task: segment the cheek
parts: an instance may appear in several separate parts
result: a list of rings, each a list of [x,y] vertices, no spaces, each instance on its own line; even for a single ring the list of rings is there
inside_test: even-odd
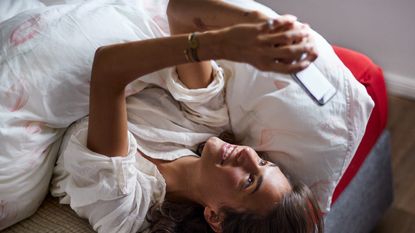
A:
[[[228,170],[224,170],[220,177],[222,181],[224,188],[229,188],[238,189],[239,187],[240,182],[243,178],[243,172],[239,169],[226,169]]]

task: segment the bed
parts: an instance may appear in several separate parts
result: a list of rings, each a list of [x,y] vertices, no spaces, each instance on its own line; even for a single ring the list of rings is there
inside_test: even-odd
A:
[[[364,86],[376,104],[369,121],[365,135],[353,159],[336,188],[333,198],[332,210],[325,216],[326,232],[369,232],[390,204],[392,200],[392,186],[391,177],[389,135],[385,128],[387,117],[387,106],[385,86],[381,70],[365,56],[356,52],[335,46],[334,49],[337,54],[354,75]],[[4,232],[93,232],[86,221],[79,218],[66,206],[59,205],[56,199],[48,196],[44,201],[40,209],[31,217],[5,230]]]

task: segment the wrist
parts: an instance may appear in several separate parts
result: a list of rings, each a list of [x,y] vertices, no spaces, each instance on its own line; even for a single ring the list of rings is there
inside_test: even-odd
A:
[[[209,60],[213,59],[214,60],[221,59],[225,58],[224,50],[222,49],[223,33],[220,32],[223,30],[211,30],[213,31],[208,31],[198,34],[199,45],[198,54],[200,60]]]

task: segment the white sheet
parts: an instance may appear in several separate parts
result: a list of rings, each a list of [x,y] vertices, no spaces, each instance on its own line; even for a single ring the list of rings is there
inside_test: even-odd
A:
[[[52,144],[61,138],[62,133],[73,122],[88,114],[89,81],[94,51],[101,45],[141,39],[158,37],[166,35],[155,22],[156,18],[147,14],[148,10],[141,1],[137,6],[126,5],[122,2],[110,1],[108,5],[102,2],[91,1],[84,4],[46,7],[26,11],[0,24],[0,165],[0,230],[33,214],[40,204],[46,194],[57,150],[52,150]],[[130,85],[129,90],[130,94],[135,93],[135,88],[139,89],[143,86]]]
[[[14,0],[1,0],[0,3],[0,23],[24,11],[32,9],[40,8],[45,6],[43,3],[37,0],[26,0],[22,1]]]

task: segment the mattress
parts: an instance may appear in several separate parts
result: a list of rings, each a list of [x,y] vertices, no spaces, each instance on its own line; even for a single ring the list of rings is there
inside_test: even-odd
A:
[[[388,109],[386,89],[382,69],[366,56],[360,53],[337,46],[333,46],[336,53],[343,62],[350,70],[359,82],[361,82],[366,88],[369,94],[375,102],[375,106],[370,117],[365,134],[351,162],[337,186],[333,195],[332,206],[357,173],[386,126]]]

